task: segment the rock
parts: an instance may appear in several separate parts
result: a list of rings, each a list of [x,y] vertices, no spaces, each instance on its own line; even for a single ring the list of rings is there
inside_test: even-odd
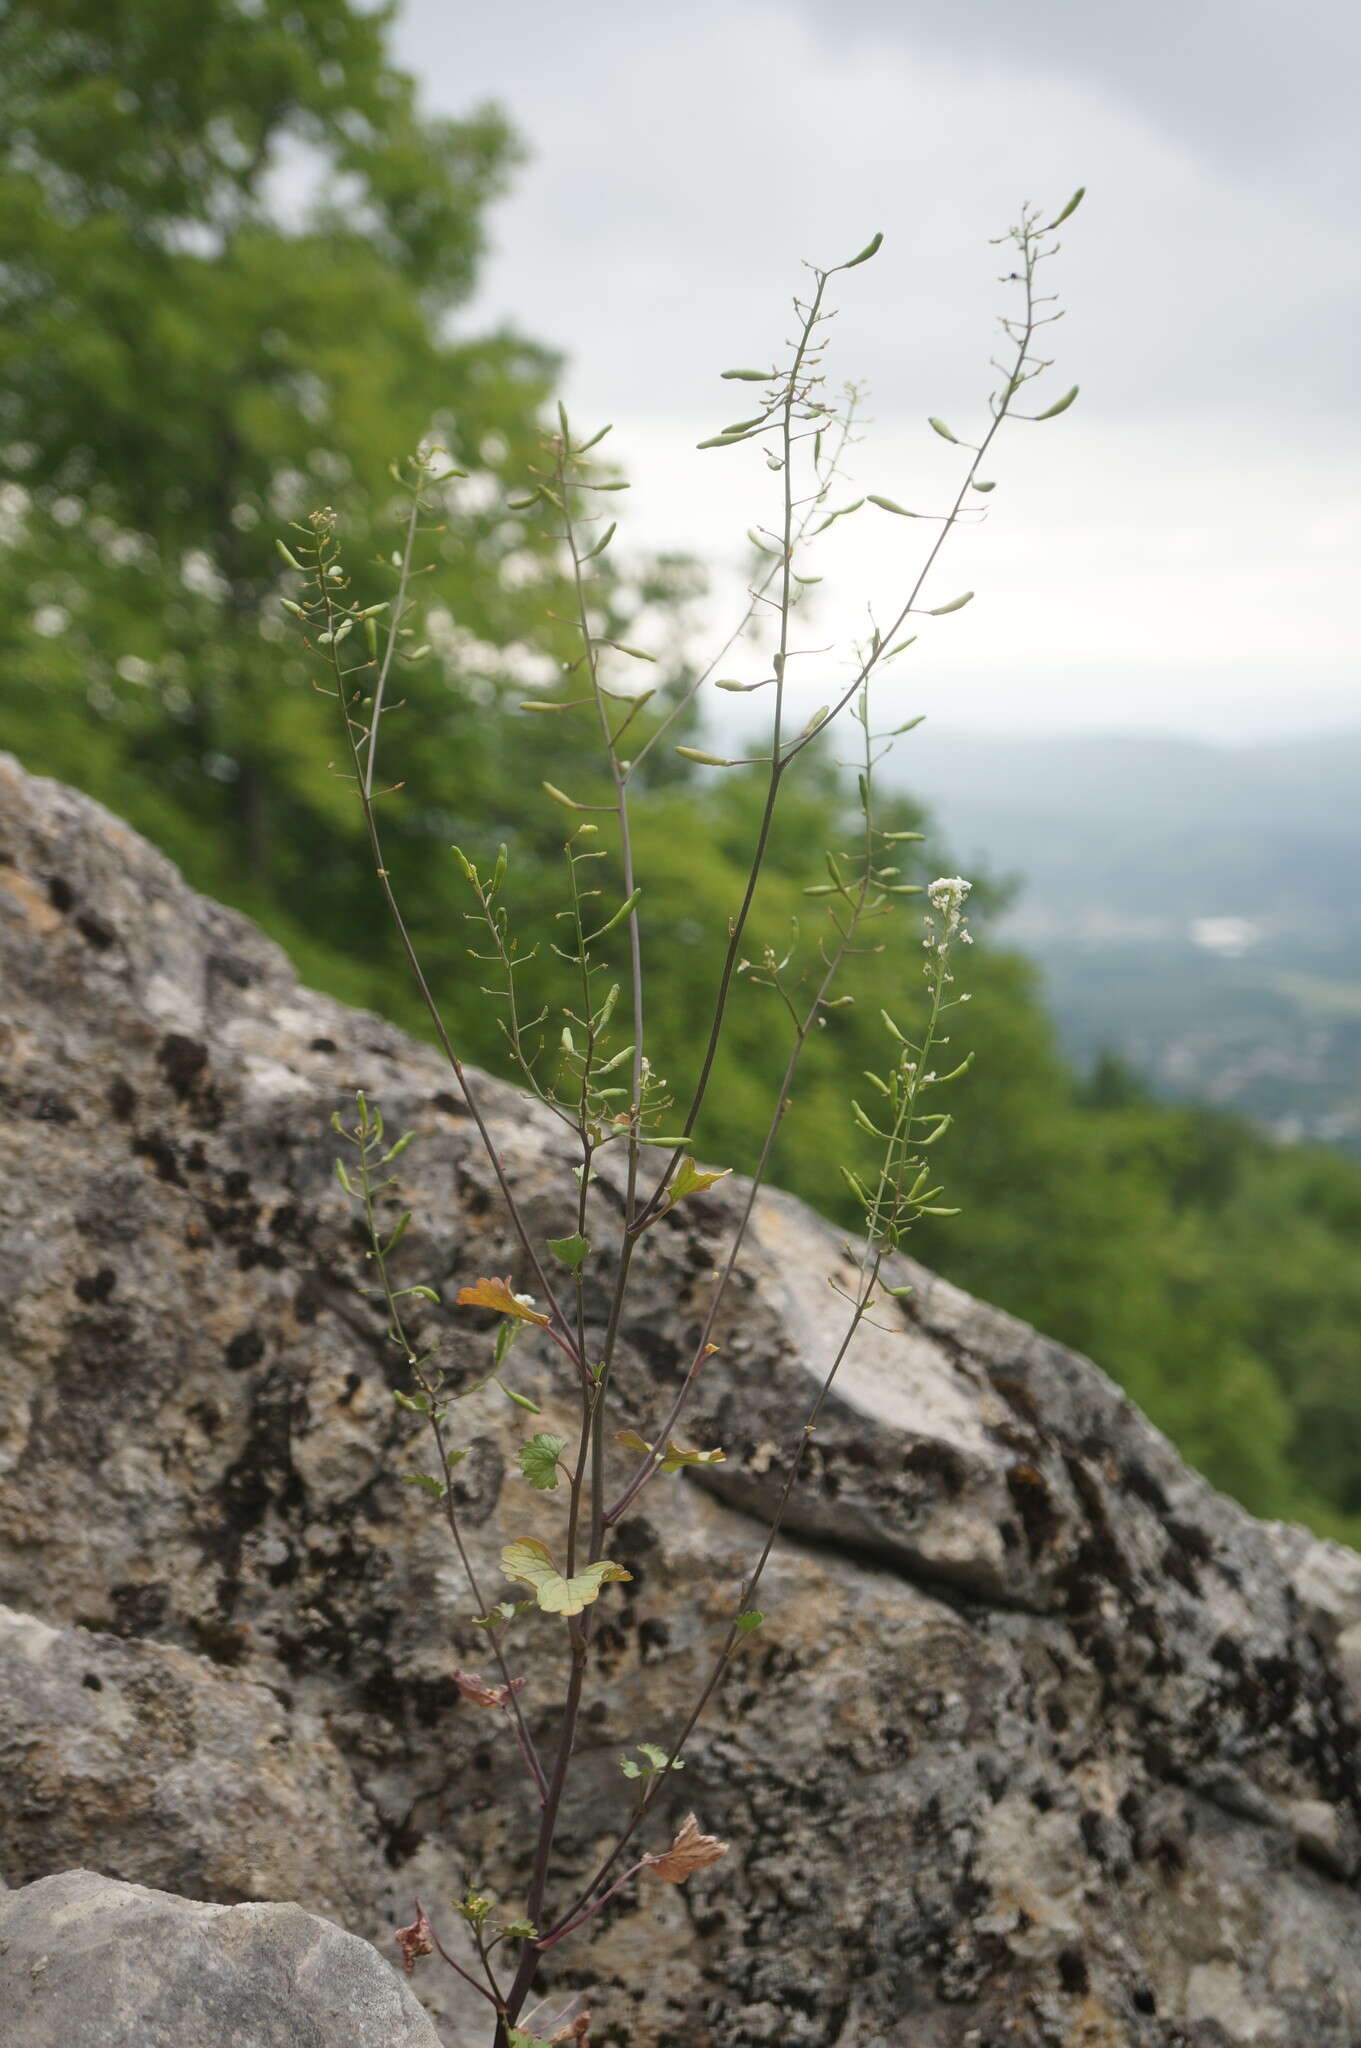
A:
[[[415,1141],[399,1165],[416,1221],[397,1254],[402,1281],[450,1290],[482,1273],[525,1275],[494,1182],[440,1060],[381,1021],[301,990],[282,955],[241,918],[190,893],[166,861],[90,801],[0,767],[0,1036],[10,1141],[0,1175],[0,1596],[60,1636],[11,1691],[6,1755],[18,1760],[0,1867],[12,1883],[77,1859],[228,1902],[279,1886],[382,1942],[419,1893],[456,1942],[448,1899],[474,1877],[512,1902],[525,1872],[535,1801],[499,1718],[462,1703],[451,1674],[486,1650],[432,1503],[400,1476],[427,1463],[418,1428],[390,1399],[402,1371],[370,1301],[350,1207],[333,1180],[331,1116],[361,1085]],[[1357,1788],[1361,1559],[1301,1532],[1265,1527],[1210,1490],[1094,1366],[904,1260],[900,1329],[861,1331],[822,1418],[760,1601],[768,1619],[721,1683],[657,1836],[691,1804],[734,1854],[681,1889],[646,1883],[549,1958],[544,1989],[595,1982],[600,2030],[630,2048],[1041,2048],[1221,2048],[1224,2042],[1352,2048],[1361,2035]],[[655,1484],[615,1533],[632,1582],[610,1592],[554,1874],[559,1900],[596,1864],[629,1807],[620,1749],[674,1733],[697,1689],[839,1330],[840,1237],[794,1200],[766,1194],[689,1421],[689,1440],[726,1446],[727,1464]],[[646,1234],[623,1338],[620,1419],[651,1435],[674,1392],[744,1191],[726,1181]],[[529,1491],[514,1463],[524,1421],[491,1388],[459,1405],[458,1499],[483,1606],[508,1592],[497,1558],[510,1534],[555,1535],[560,1503]],[[535,1234],[562,1236],[564,1150],[553,1120],[500,1083],[478,1079],[479,1098]],[[96,1670],[186,1704],[137,1723],[138,1759],[118,1763],[80,1691],[87,1645]],[[530,1616],[515,1637],[531,1730],[551,1750],[563,1683],[558,1628]],[[235,1757],[260,1826],[237,1854],[229,1808],[190,1798],[183,1743]],[[487,2048],[452,1975],[425,1961],[412,1981],[452,2048]],[[531,1336],[513,1360],[548,1429],[574,1427],[570,1390]],[[481,1371],[486,1338],[434,1308],[421,1329],[454,1370]],[[608,1174],[594,1192],[596,1243],[609,1244],[618,1191]],[[598,1325],[609,1258],[593,1261],[587,1314]]]
[[[34,1883],[0,1900],[0,2010],[5,2014],[5,2048],[255,2048],[439,2048],[439,2037],[407,1986],[367,1943],[290,1903],[226,1906],[197,1903],[81,1870],[72,1870]]]
[[[113,1878],[135,1871],[137,1880],[206,1900],[290,1899],[352,1925],[369,1914],[382,1880],[371,1815],[357,1795],[351,1773],[323,1731],[264,1687],[168,1644],[117,1638],[81,1628],[59,1629],[0,1608],[0,1827],[11,1879],[23,1884],[85,1857]]]

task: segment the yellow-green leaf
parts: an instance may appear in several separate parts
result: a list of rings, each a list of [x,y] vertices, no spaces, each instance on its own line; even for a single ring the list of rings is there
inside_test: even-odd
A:
[[[689,1195],[704,1191],[731,1173],[732,1169],[704,1172],[698,1169],[693,1159],[686,1157],[682,1161],[668,1189],[669,1200],[672,1206]]]
[[[672,1440],[668,1440],[665,1454],[660,1458],[659,1469],[664,1473],[672,1473],[685,1467],[714,1464],[725,1461],[726,1453],[721,1449],[702,1451],[683,1448]],[[652,1455],[655,1448],[634,1431],[626,1430],[616,1433],[615,1441],[624,1447],[645,1455]]]
[[[531,1586],[541,1611],[569,1616],[577,1614],[595,1601],[605,1583],[631,1580],[633,1574],[609,1559],[597,1560],[568,1579],[558,1571],[546,1546],[532,1538],[523,1538],[506,1546],[502,1552],[502,1568],[507,1577]]]

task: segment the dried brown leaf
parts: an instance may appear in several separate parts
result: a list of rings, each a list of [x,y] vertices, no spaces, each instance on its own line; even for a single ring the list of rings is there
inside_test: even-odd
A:
[[[692,1812],[686,1816],[669,1849],[660,1855],[645,1854],[642,1861],[654,1876],[671,1883],[682,1883],[692,1874],[716,1862],[728,1852],[729,1844],[700,1831],[696,1815]]]
[[[522,1688],[526,1681],[519,1676],[508,1684],[487,1683],[479,1674],[458,1669],[453,1672],[453,1680],[462,1698],[474,1705],[493,1708],[509,1707],[512,1693]]]

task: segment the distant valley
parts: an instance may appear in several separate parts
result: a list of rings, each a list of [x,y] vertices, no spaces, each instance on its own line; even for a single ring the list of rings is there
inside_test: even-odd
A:
[[[1161,1094],[1221,1104],[1248,1114],[1284,1141],[1321,1140],[1361,1154],[1361,730],[1239,748],[1150,736],[1000,737],[936,733],[925,725],[903,743],[895,763],[897,778],[929,807],[950,861],[1013,884],[1007,908],[992,919],[992,932],[1037,960],[1067,1051],[1085,1069],[1104,1051],[1117,1052]]]

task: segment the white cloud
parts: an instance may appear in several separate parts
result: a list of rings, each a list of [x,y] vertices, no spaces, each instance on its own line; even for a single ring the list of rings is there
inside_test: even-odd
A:
[[[758,0],[736,9],[701,0],[680,11],[587,0],[570,10],[526,0],[471,18],[434,0],[404,0],[398,49],[442,109],[497,96],[525,133],[534,157],[492,222],[495,249],[471,323],[503,315],[570,352],[568,400],[584,417],[616,419],[616,447],[638,477],[627,534],[722,561],[748,522],[741,457],[694,455],[693,444],[735,410],[715,372],[733,361],[766,360],[785,332],[800,256],[836,261],[881,226],[887,243],[875,263],[847,278],[835,335],[839,375],[869,378],[877,426],[861,464],[867,485],[911,501],[940,487],[942,448],[917,430],[927,411],[965,416],[982,391],[997,293],[987,235],[1004,227],[1024,192],[1058,205],[1080,178],[1091,190],[1058,266],[1069,316],[1055,332],[1063,382],[1082,381],[1080,405],[1052,427],[1021,430],[1000,455],[993,520],[983,535],[960,536],[942,580],[980,595],[911,656],[914,688],[981,721],[1170,726],[1186,731],[1359,722],[1350,599],[1361,504],[1339,452],[1354,435],[1354,330],[1361,269],[1345,196],[1357,188],[1346,52],[1361,42],[1355,14],[1320,6],[1284,30],[1265,0],[1156,0],[1134,13],[1047,0],[1022,14],[985,0],[932,9],[895,0]],[[884,588],[896,522],[848,527],[836,563],[847,594],[818,622],[818,637],[855,625],[862,591]]]

